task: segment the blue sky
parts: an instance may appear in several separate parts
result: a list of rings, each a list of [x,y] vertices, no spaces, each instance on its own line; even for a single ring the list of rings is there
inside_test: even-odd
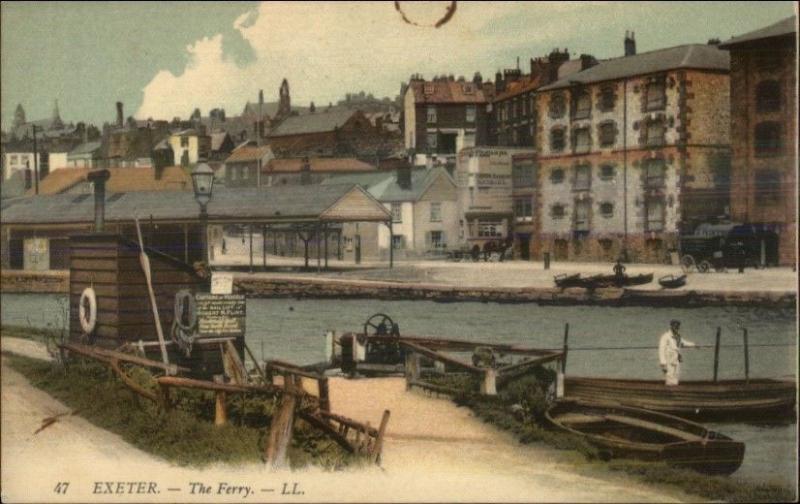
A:
[[[470,75],[479,70],[487,78],[503,67],[514,67],[519,56],[524,70],[530,57],[542,56],[555,47],[568,48],[573,55],[588,53],[600,58],[620,56],[625,30],[635,30],[639,52],[686,43],[704,43],[711,37],[727,38],[771,24],[795,13],[794,2],[712,2],[460,3],[453,19],[439,29],[411,26],[403,22],[391,2],[352,3],[164,2],[2,3],[2,125],[7,128],[18,102],[23,104],[29,119],[48,117],[57,98],[64,120],[112,121],[115,101],[124,101],[126,115],[172,119],[176,115],[187,116],[196,105],[205,113],[210,107],[224,106],[229,115],[239,113],[247,99],[255,100],[259,87],[264,89],[267,100],[274,100],[281,80],[288,77],[294,102],[323,104],[339,99],[344,93],[362,90],[381,96],[395,96],[410,73]],[[407,6],[414,19],[436,19],[447,1]]]

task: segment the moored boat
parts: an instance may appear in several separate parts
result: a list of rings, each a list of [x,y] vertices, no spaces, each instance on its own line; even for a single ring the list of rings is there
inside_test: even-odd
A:
[[[615,275],[604,275],[600,274],[587,277],[582,277],[577,280],[577,286],[592,290],[593,289],[613,286],[617,278]]]
[[[581,280],[581,274],[575,274],[569,275],[565,274],[561,274],[554,277],[554,281],[557,287],[561,288],[576,287],[580,286]]]
[[[710,419],[726,421],[745,420],[756,420],[760,422],[771,422],[784,421],[793,417],[797,390],[795,382],[769,379],[702,381],[682,381],[678,386],[667,386],[663,381],[580,377],[565,376],[564,397],[579,400],[594,400],[616,403],[694,419]]]
[[[674,276],[676,275],[665,275],[667,276],[660,277],[658,281],[661,286],[669,289],[683,287],[686,283],[687,275]]]
[[[633,458],[648,461],[664,462],[709,474],[729,475],[736,471],[741,465],[744,455],[745,445],[717,432],[709,430],[699,424],[678,417],[637,408],[608,404],[569,400],[558,402],[546,412],[546,418],[557,428],[583,438],[601,449],[601,454],[609,458]]]
[[[636,285],[643,285],[652,282],[653,278],[653,273],[646,273],[648,274],[629,275],[625,275],[622,280],[621,284],[627,286]]]

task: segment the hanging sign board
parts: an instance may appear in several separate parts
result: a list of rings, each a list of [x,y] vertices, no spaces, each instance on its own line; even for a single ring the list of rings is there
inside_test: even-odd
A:
[[[201,337],[244,337],[245,331],[246,309],[246,300],[244,295],[238,294],[196,294],[196,300],[199,332]]]

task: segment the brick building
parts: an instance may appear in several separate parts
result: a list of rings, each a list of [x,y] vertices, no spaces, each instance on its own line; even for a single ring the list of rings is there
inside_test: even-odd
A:
[[[537,125],[534,143],[538,148],[537,189],[533,215],[538,232],[530,244],[533,258],[549,251],[557,260],[610,260],[624,254],[634,261],[663,261],[668,251],[679,247],[680,233],[691,233],[697,224],[727,218],[730,151],[729,128],[729,55],[713,43],[685,45],[637,54],[632,33],[625,38],[625,56],[604,61],[538,89],[536,104]]]
[[[271,147],[276,157],[331,156],[366,156],[373,157],[385,138],[381,131],[362,112],[339,108],[334,108],[301,115],[293,115],[284,119],[268,133],[267,142]]]
[[[457,153],[463,149],[477,145],[487,145],[488,119],[487,104],[490,103],[494,87],[490,82],[484,83],[480,74],[476,74],[470,82],[462,78],[440,77],[427,81],[418,76],[413,76],[406,88],[404,98],[403,125],[404,142],[406,151],[416,153],[413,161],[415,165],[424,165],[435,158],[436,163],[446,165],[452,170],[455,165]]]
[[[720,46],[730,51],[731,63],[731,141],[733,148],[731,183],[731,214],[735,221],[754,224],[762,235],[761,262],[768,264],[796,264],[796,206],[798,196],[796,190],[797,159],[796,155],[797,125],[796,80],[797,76],[796,53],[797,18],[793,16],[765,28],[736,37]]]

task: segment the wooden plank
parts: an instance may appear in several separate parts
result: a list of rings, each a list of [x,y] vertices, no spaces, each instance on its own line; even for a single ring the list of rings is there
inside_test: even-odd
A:
[[[511,373],[522,372],[527,369],[545,364],[561,358],[563,354],[559,352],[553,352],[549,355],[538,357],[502,367],[498,368],[497,371],[499,375],[507,374]]]
[[[160,362],[151,360],[146,358],[106,349],[74,343],[58,344],[63,349],[93,358],[104,359],[115,359],[122,362],[126,362],[143,366],[150,368],[155,368],[167,371],[174,370],[185,372],[191,371],[187,368],[171,365],[168,367]]]
[[[288,373],[316,380],[319,380],[326,377],[324,375],[306,370],[288,362],[274,359],[267,361],[267,367],[272,370],[278,371],[280,373]]]
[[[90,259],[77,257],[73,257],[70,262],[70,270],[108,271],[117,271],[117,260],[114,258],[94,258]]]
[[[401,339],[400,341],[400,345],[408,349],[425,356],[436,361],[447,363],[476,373],[484,373],[485,369],[474,366],[428,349],[417,344]]]

